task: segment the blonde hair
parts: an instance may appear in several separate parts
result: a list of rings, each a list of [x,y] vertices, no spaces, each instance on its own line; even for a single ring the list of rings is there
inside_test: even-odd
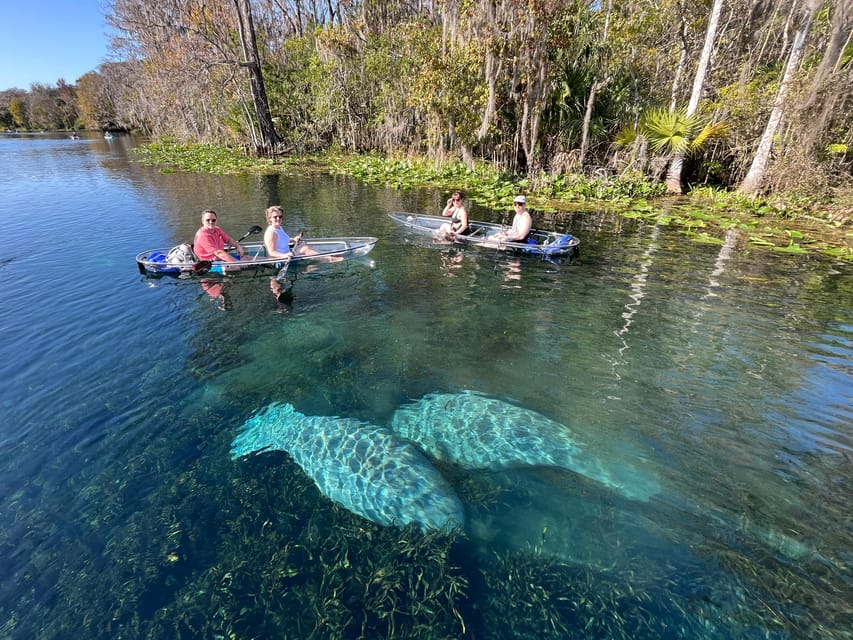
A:
[[[268,207],[265,211],[266,220],[269,222],[271,221],[271,216],[275,213],[281,214],[283,217],[283,211],[279,205],[275,205]]]

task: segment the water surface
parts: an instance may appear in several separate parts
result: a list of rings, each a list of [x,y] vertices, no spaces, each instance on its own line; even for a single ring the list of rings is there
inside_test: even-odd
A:
[[[399,229],[384,215],[391,210],[437,212],[447,195],[433,190],[402,192],[327,176],[213,176],[159,172],[132,162],[132,139],[0,136],[0,218],[5,241],[0,249],[0,408],[0,487],[0,632],[10,638],[310,637],[851,638],[851,425],[853,421],[853,290],[849,266],[814,257],[781,256],[752,250],[733,231],[722,246],[696,245],[666,226],[616,224],[613,215],[579,216],[556,223],[583,241],[578,262],[556,264],[434,244]],[[456,394],[467,389],[503,399],[566,426],[591,459],[612,470],[633,469],[659,490],[643,501],[572,470],[530,466],[476,470],[445,462],[436,464],[461,497],[469,521],[462,535],[378,526],[330,503],[284,452],[271,452],[233,462],[228,449],[242,422],[270,402],[289,402],[306,415],[335,415],[387,426],[397,407],[432,393]],[[282,303],[271,295],[268,274],[219,278],[205,288],[197,279],[144,279],[133,264],[136,252],[190,241],[202,209],[213,206],[231,236],[243,235],[272,203],[285,207],[285,228],[313,235],[374,235],[381,239],[368,258],[292,273],[292,300]],[[509,214],[473,208],[472,217],[500,220]]]

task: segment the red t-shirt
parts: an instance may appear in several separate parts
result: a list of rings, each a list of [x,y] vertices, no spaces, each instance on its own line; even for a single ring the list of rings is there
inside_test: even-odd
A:
[[[215,226],[212,231],[202,227],[197,232],[194,239],[193,250],[197,257],[202,260],[215,260],[215,251],[224,249],[225,243],[234,244],[234,241],[220,228]]]

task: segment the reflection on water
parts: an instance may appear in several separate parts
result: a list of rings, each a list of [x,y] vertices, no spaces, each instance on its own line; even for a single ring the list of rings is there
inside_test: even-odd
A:
[[[522,262],[520,258],[507,258],[499,266],[496,261],[496,269],[500,268],[502,270],[504,283],[503,288],[519,288],[522,286],[520,282],[522,278]]]
[[[37,242],[0,248],[0,328],[2,447],[0,636],[14,638],[103,637],[850,638],[850,535],[853,313],[849,266],[753,252],[732,232],[720,246],[694,245],[664,226],[607,228],[599,215],[592,230],[577,216],[570,230],[583,239],[580,261],[562,265],[419,241],[392,225],[385,211],[440,209],[440,192],[399,193],[329,176],[213,176],[160,173],[129,161],[130,140],[0,137],[0,156],[17,158],[0,178],[0,205],[7,236],[29,238],[40,212],[52,210],[74,250],[74,261],[59,263]],[[528,456],[526,464],[473,468],[465,438],[492,432],[471,413],[455,423],[452,407],[433,406],[429,462],[459,497],[467,523],[465,534],[377,525],[328,499],[292,456],[278,450],[232,462],[228,453],[240,426],[271,403],[289,403],[303,416],[339,416],[389,429],[398,410],[430,398],[456,398],[467,388],[508,404],[580,444],[570,466]],[[132,259],[141,250],[189,241],[203,207],[214,206],[233,229],[259,224],[266,205],[290,202],[289,219],[315,236],[374,235],[381,239],[369,259],[288,272],[292,297],[282,302],[268,274],[200,280],[140,278]],[[634,469],[657,487],[640,500],[622,490]],[[510,442],[516,453],[541,453],[543,432],[531,428],[530,439]],[[321,454],[336,451],[321,435],[311,440]],[[451,456],[435,455],[449,442],[458,445]],[[472,210],[472,217],[487,219],[500,214]],[[374,494],[393,505],[394,491]],[[510,408],[484,411],[487,420]]]
[[[458,271],[463,267],[464,253],[460,251],[441,253],[441,267],[447,276],[448,277],[456,277],[459,275]]]
[[[227,310],[233,307],[231,303],[227,298],[225,293],[228,283],[216,278],[200,278],[200,284],[201,288],[209,297],[215,301],[221,310]]]

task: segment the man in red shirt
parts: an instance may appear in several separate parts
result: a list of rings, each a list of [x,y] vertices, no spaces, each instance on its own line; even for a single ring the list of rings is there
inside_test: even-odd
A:
[[[196,232],[193,247],[193,251],[200,260],[219,260],[229,262],[234,262],[238,260],[224,249],[226,243],[234,246],[241,260],[244,256],[244,249],[240,243],[234,240],[217,225],[217,213],[211,209],[207,209],[202,212],[202,227]]]

